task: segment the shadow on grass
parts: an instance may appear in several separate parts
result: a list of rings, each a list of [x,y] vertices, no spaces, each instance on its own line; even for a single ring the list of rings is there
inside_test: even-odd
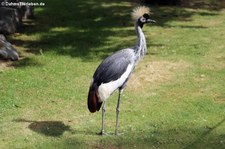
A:
[[[225,119],[222,119],[214,124],[213,126],[207,126],[209,125],[198,127],[200,126],[190,126],[177,128],[163,129],[158,128],[154,131],[152,132],[147,132],[147,134],[149,133],[149,135],[144,138],[137,141],[135,142],[142,142],[142,144],[145,144],[159,148],[163,148],[172,146],[172,148],[182,148],[186,149],[201,148],[217,148],[217,149],[221,148],[221,149],[225,147],[225,135],[220,133],[214,133],[220,126],[220,129],[224,127]]]
[[[189,1],[181,0],[181,4],[183,8],[184,7],[195,9],[201,9],[212,10],[216,10],[218,11],[224,8],[225,8],[225,4],[224,0],[191,0]]]
[[[199,137],[194,141],[185,147],[185,149],[197,148],[196,147],[196,146],[201,145],[205,138],[217,128],[221,126],[225,122],[225,118],[223,119],[215,125],[212,127],[208,127],[207,129],[209,130],[207,130],[200,135],[200,137]],[[212,143],[212,141],[216,141],[224,139],[223,140],[225,141],[225,135],[221,136],[220,136],[214,140],[212,139],[207,142]],[[225,148],[225,143],[224,145],[225,142],[221,142],[222,141],[218,142],[219,147],[220,146],[219,144],[223,145]]]
[[[212,126],[211,127],[207,126],[203,127],[195,126],[190,126],[178,128],[170,128],[172,127],[168,125],[169,129],[160,128],[156,128],[155,130],[150,132],[146,131],[139,132],[131,132],[133,133],[128,132],[129,135],[124,134],[124,135],[114,138],[115,143],[112,148],[116,146],[122,148],[135,148],[133,147],[142,148],[183,148],[187,149],[198,148],[212,148],[221,149],[225,147],[225,135],[220,133],[221,134],[214,133],[214,131],[220,127],[221,129],[224,125],[225,119],[222,119],[222,120],[216,123]],[[113,142],[113,140],[107,141],[109,140],[100,140],[102,141],[97,148],[108,148],[104,146],[110,145],[110,142]]]
[[[29,22],[24,26],[23,35],[19,38],[12,38],[11,41],[16,45],[25,47],[27,53],[40,54],[40,51],[47,52],[52,52],[59,55],[68,55],[72,57],[78,57],[85,61],[92,61],[96,59],[103,58],[116,51],[125,48],[133,46],[136,42],[136,38],[134,28],[127,28],[129,27],[133,27],[133,22],[130,18],[130,13],[135,6],[140,4],[129,1],[109,1],[101,0],[97,1],[91,0],[88,1],[76,0],[77,1],[69,0],[66,3],[60,0],[53,1],[49,0],[45,0],[45,7],[37,8],[36,18],[35,23]],[[204,16],[215,16],[219,14],[214,11],[200,12],[202,11],[190,11],[184,8],[178,7],[165,7],[151,6],[153,14],[152,17],[157,21],[156,26],[167,27],[195,28],[200,29],[205,29],[205,26],[190,26],[186,25],[182,26],[169,26],[168,22],[176,20],[177,21],[192,21],[192,15],[197,14]],[[21,63],[17,66],[29,66],[31,63]],[[29,39],[21,37],[24,35],[30,37]],[[113,40],[111,37],[116,37],[119,39]],[[131,36],[135,37],[130,40]],[[128,40],[125,39],[129,36]]]
[[[73,131],[69,128],[71,127],[66,125],[61,121],[35,121],[23,119],[16,119],[12,121],[17,122],[24,122],[29,123],[29,124],[28,128],[35,132],[39,133],[46,136],[59,137],[66,131]]]
[[[30,66],[41,67],[45,65],[43,64],[42,63],[38,61],[33,58],[29,57],[25,57],[21,59],[20,60],[15,62],[11,64],[10,65],[10,66],[20,68],[27,66]]]
[[[28,36],[37,35],[39,39],[35,40],[25,39],[22,38],[12,39],[12,43],[18,44],[26,48],[26,52],[38,54],[41,49],[44,53],[49,51],[61,55],[69,55],[72,57],[79,57],[86,61],[90,57],[98,57],[99,54],[104,57],[108,55],[108,54],[119,49],[117,48],[107,48],[107,44],[108,38],[114,36],[116,32],[112,31],[113,28],[126,27],[131,26],[127,24],[129,24],[131,8],[128,3],[124,2],[121,4],[118,2],[117,4],[115,3],[100,1],[97,2],[93,0],[87,1],[74,1],[70,0],[65,3],[59,0],[53,2],[49,0],[45,1],[46,5],[37,15],[37,19],[34,21],[38,24],[30,26],[26,25],[23,34]],[[130,33],[135,34],[134,30],[125,30],[122,34],[126,35]],[[104,46],[105,44],[106,48],[100,48]]]
[[[71,130],[70,126],[65,125],[62,121],[35,121],[23,119],[17,119],[13,122],[24,123],[29,123],[28,128],[35,132],[39,133],[46,136],[56,137],[60,137],[65,131],[70,131],[73,135],[73,137],[67,138],[63,138],[63,141],[59,144],[66,146],[70,145],[81,146],[90,146],[96,148],[118,148],[116,147],[125,148],[131,148],[136,147],[147,148],[145,147],[161,148],[170,147],[170,146],[188,149],[191,148],[224,148],[225,135],[218,135],[213,133],[216,129],[223,126],[225,119],[223,119],[212,126],[201,127],[195,126],[187,128],[171,128],[167,130],[161,129],[160,128],[156,129],[152,132],[145,131],[143,132],[138,131],[125,133],[119,136],[111,135],[102,136],[97,142],[93,144],[87,143],[87,140],[77,139],[77,137],[81,135],[85,135],[91,137],[97,137],[100,136],[90,130],[82,131],[76,130],[78,131]]]
[[[152,11],[155,13],[153,15],[155,19],[156,21],[157,19],[157,23],[155,25],[163,27],[172,27],[189,28],[204,29],[208,28],[201,25],[192,26],[188,25],[183,25],[171,26],[167,24],[172,21],[183,22],[191,22],[193,21],[192,18],[193,15],[208,16],[216,16],[220,14],[216,11],[209,11],[209,10],[206,12],[202,11],[198,11],[194,10],[191,11],[182,7],[152,7]]]

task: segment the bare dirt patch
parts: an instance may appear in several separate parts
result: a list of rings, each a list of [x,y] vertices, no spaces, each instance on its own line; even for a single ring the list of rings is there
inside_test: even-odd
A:
[[[140,63],[128,84],[128,89],[132,91],[140,90],[151,84],[157,85],[167,81],[171,80],[171,77],[175,75],[177,73],[189,67],[190,66],[187,62],[181,61],[177,62],[161,61],[153,61],[155,62],[151,62],[145,63],[147,62],[142,62]]]

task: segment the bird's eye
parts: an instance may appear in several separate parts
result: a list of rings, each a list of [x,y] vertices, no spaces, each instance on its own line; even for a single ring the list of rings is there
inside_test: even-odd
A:
[[[144,23],[145,21],[146,23],[146,20],[143,16],[142,18],[141,16],[140,21]]]

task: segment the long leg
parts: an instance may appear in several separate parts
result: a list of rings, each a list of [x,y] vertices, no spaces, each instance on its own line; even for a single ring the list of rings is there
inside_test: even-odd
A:
[[[117,106],[116,111],[116,125],[115,134],[118,135],[118,118],[120,110],[120,100],[122,92],[122,89],[119,89],[119,93]]]
[[[106,109],[106,101],[104,101],[102,109],[102,128],[100,134],[100,135],[104,135],[104,117]]]

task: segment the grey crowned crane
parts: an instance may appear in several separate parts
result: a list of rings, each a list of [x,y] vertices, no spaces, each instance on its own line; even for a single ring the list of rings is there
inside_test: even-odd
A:
[[[118,102],[116,109],[116,125],[115,134],[118,135],[118,119],[120,108],[120,104],[121,94],[135,67],[140,59],[143,58],[147,51],[146,42],[145,36],[142,30],[143,25],[147,23],[155,23],[155,21],[150,19],[149,8],[144,6],[140,6],[133,10],[132,16],[135,21],[135,28],[137,35],[137,42],[134,47],[120,50],[103,60],[96,70],[93,76],[93,79],[90,86],[88,96],[88,108],[91,113],[101,110],[100,109],[103,102],[102,113],[102,128],[100,134],[103,135],[104,133],[104,116],[106,109],[106,104],[107,100],[112,93],[117,89],[119,90]]]

